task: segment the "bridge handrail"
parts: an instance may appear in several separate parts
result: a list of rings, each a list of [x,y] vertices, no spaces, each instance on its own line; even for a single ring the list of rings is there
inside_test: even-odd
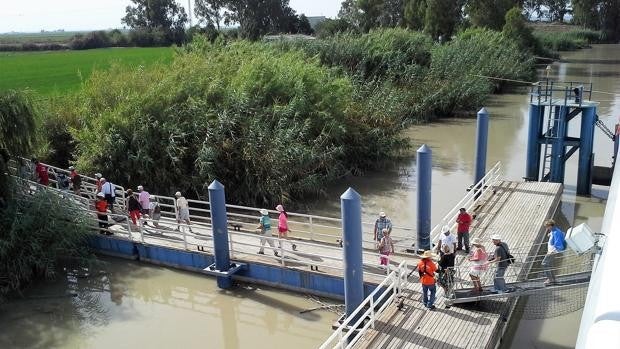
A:
[[[337,239],[342,239],[341,226],[341,219],[337,218],[292,212],[287,212],[289,216],[289,226],[296,227],[292,234],[299,234],[301,238],[306,238],[311,241],[326,242],[337,245]],[[190,219],[198,219],[210,222],[210,217],[210,203],[206,201],[189,199]],[[227,215],[231,217],[236,216],[250,220],[259,218],[256,213],[261,208],[227,204]],[[398,241],[410,239],[414,228],[397,225],[393,225],[392,237],[395,241],[395,247],[405,249],[411,245]],[[176,199],[170,196],[151,194],[157,198],[161,207],[173,208],[173,212],[162,211],[162,216],[177,216]],[[93,200],[96,193],[90,191],[96,186],[97,179],[81,174],[82,179],[81,194]],[[374,248],[375,242],[373,238],[374,222],[363,222],[364,236],[363,242],[367,248]],[[124,187],[114,184],[117,195],[117,204],[126,211],[126,192]],[[53,177],[59,172],[69,175],[70,171],[45,163]],[[271,215],[279,213],[272,209],[267,209]],[[28,159],[20,157],[21,160],[30,163]],[[243,211],[255,213],[253,214],[244,214]],[[241,213],[231,211],[240,209]],[[18,163],[14,167],[17,173]],[[51,183],[56,183],[55,179],[51,179]],[[327,224],[319,224],[323,221]],[[308,227],[306,229],[300,227]]]
[[[395,299],[400,296],[408,274],[407,261],[402,261],[397,268],[390,273],[366,298],[352,313],[344,319],[342,323],[323,344],[319,347],[320,349],[333,348],[351,348],[370,327],[374,328],[376,320],[385,308]],[[368,321],[358,330],[353,330],[359,328],[368,317]],[[381,305],[378,310],[374,310],[379,303]]]
[[[498,161],[485,175],[482,179],[471,187],[471,189],[434,227],[431,231],[431,244],[439,240],[441,233],[441,227],[448,225],[452,231],[453,228],[456,224],[455,220],[460,208],[464,207],[468,209],[469,213],[471,214],[470,208],[487,192],[493,189],[493,185],[502,178],[502,172],[501,161]]]

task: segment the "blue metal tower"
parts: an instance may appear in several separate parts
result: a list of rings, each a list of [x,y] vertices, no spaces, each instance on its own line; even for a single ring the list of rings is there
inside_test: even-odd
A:
[[[566,161],[579,149],[577,188],[577,195],[590,195],[593,179],[594,160],[593,147],[595,125],[601,127],[604,131],[608,131],[599,120],[596,112],[598,103],[591,101],[592,84],[587,84],[571,82],[557,84],[550,80],[546,80],[533,85],[530,92],[530,105],[526,173],[525,179],[535,181],[549,181],[559,183],[564,183]],[[580,137],[568,137],[570,121],[581,114]]]

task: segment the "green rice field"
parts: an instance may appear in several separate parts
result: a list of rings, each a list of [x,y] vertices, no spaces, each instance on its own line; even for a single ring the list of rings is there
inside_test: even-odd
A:
[[[44,96],[69,92],[78,89],[81,82],[89,77],[93,69],[105,69],[115,62],[135,66],[152,64],[156,62],[171,62],[174,50],[169,47],[163,48],[112,48],[77,51],[23,52],[0,52],[0,90],[7,89],[31,89]]]

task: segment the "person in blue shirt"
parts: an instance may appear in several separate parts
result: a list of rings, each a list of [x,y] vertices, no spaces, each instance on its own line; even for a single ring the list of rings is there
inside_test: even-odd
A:
[[[542,265],[547,278],[544,282],[545,285],[551,285],[555,283],[554,266],[555,259],[557,255],[565,250],[566,248],[565,234],[557,227],[555,221],[551,219],[545,220],[544,226],[549,239],[548,240],[547,252],[541,264]]]

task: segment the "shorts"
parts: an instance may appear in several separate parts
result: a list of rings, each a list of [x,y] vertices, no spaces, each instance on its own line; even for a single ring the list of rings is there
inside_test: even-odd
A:
[[[469,274],[472,276],[476,277],[480,277],[484,272],[484,270],[472,269],[470,269]]]
[[[190,217],[189,210],[189,208],[181,208],[179,211],[179,220],[184,220],[189,221]]]
[[[279,236],[280,235],[286,235],[288,231],[289,230],[284,228],[278,227]]]

